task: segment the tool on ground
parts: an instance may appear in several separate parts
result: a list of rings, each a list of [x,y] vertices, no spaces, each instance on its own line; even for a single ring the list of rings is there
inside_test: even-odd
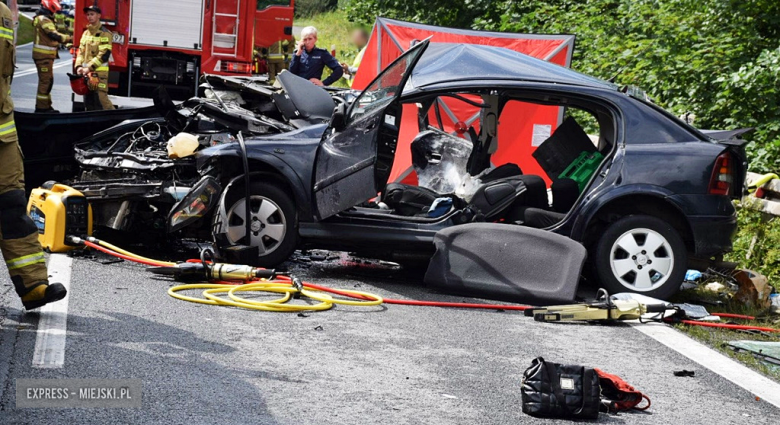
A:
[[[251,267],[252,266],[217,263],[210,264],[205,262],[201,263],[187,262],[168,267],[155,267],[148,269],[152,273],[161,275],[172,276],[175,280],[183,282],[199,282],[216,280],[223,281],[251,281],[257,279],[273,279],[278,274],[273,270]]]
[[[644,304],[636,300],[612,300],[604,289],[600,289],[595,302],[534,308],[525,311],[525,315],[532,317],[537,321],[546,322],[579,321],[599,321],[632,320],[638,319],[645,313],[657,313],[662,314],[666,312],[667,304]]]
[[[44,187],[33,189],[28,202],[27,212],[38,229],[39,241],[44,248],[51,252],[65,252],[79,247],[79,243],[73,243],[67,235],[92,235],[92,210],[86,198],[81,192],[62,184],[54,184],[49,187]]]

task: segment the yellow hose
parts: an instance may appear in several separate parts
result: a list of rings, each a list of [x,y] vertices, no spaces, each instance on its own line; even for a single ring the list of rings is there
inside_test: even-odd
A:
[[[763,175],[755,181],[750,184],[749,187],[751,188],[759,188],[770,181],[776,179],[780,179],[777,174],[772,173],[768,173],[768,174]],[[751,192],[754,190],[756,189],[752,189]]]
[[[319,289],[310,288],[299,290],[290,283],[282,282],[263,281],[237,285],[213,283],[206,283],[184,284],[171,287],[167,291],[170,296],[179,300],[208,305],[230,306],[252,310],[278,312],[324,311],[330,309],[336,304],[367,307],[381,305],[384,301],[382,297],[365,292],[350,290],[338,290],[340,292],[366,298],[368,300],[353,300],[337,299],[327,293],[321,293]],[[129,257],[163,266],[176,267],[177,263],[162,261],[141,256],[125,250],[112,244],[92,237],[90,242],[103,246],[107,249]],[[236,292],[260,292],[283,293],[283,297],[267,301],[258,301],[237,296]],[[290,304],[289,301],[298,293],[303,296],[320,302],[316,304]],[[202,294],[204,298],[200,298],[184,295],[178,292],[197,289],[204,289]],[[230,299],[223,298],[214,294],[227,293]]]

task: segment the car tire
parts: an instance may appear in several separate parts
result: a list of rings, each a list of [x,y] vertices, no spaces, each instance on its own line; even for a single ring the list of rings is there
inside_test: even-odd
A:
[[[258,258],[251,265],[262,267],[274,267],[287,260],[297,247],[299,238],[297,210],[293,201],[287,193],[276,185],[263,182],[256,182],[251,184],[250,189],[252,224],[254,233],[251,238],[251,246],[260,246]],[[245,215],[245,200],[243,187],[236,187],[228,194],[225,204],[227,215],[227,222],[214,227],[225,229],[224,233],[215,236],[218,248],[222,249],[239,244],[246,245],[243,216]],[[217,214],[216,220],[222,220]]]
[[[644,215],[632,215],[620,219],[609,226],[596,244],[594,264],[598,281],[609,293],[634,292],[655,298],[666,300],[678,291],[683,281],[687,268],[687,252],[685,244],[677,230],[667,223],[655,217]]]

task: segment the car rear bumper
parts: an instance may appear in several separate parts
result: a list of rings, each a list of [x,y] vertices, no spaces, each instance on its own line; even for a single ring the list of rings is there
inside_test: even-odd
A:
[[[732,250],[732,239],[737,229],[737,219],[735,214],[730,216],[688,216],[693,236],[695,252],[693,253],[696,258],[706,259],[723,254]]]

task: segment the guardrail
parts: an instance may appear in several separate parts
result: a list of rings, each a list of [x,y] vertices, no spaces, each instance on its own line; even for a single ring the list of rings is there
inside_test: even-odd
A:
[[[742,206],[748,208],[777,216],[780,216],[780,179],[775,176],[761,185],[761,181],[767,179],[767,175],[763,175],[749,172],[747,175],[747,181],[748,187],[758,186],[756,189],[742,199]]]

